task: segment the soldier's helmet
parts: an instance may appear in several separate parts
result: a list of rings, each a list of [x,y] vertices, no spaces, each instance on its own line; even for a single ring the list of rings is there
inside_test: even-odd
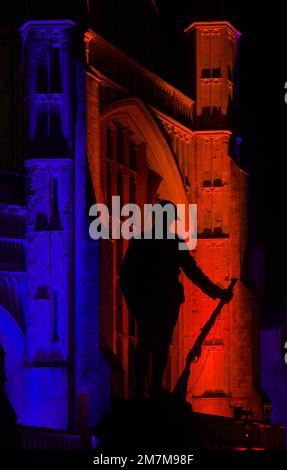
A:
[[[162,206],[164,208],[168,208],[169,206],[173,208],[174,214],[174,220],[181,220],[178,214],[177,206],[172,201],[168,200],[160,200],[156,203]]]

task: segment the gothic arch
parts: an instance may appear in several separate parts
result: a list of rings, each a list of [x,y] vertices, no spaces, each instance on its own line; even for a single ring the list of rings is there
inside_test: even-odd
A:
[[[23,393],[24,377],[24,365],[25,355],[26,339],[21,329],[10,313],[0,304],[0,343],[4,350],[6,355],[5,360],[5,369],[7,380],[7,392],[12,405],[14,408],[18,417],[21,421],[23,416],[25,405],[25,393]]]
[[[150,168],[158,173],[162,178],[162,182],[160,186],[160,197],[171,200],[176,204],[188,202],[179,170],[171,149],[163,133],[148,108],[138,98],[129,98],[121,100],[110,106],[105,110],[101,117],[102,124],[107,123],[114,119],[128,125],[135,135],[140,136],[142,140],[146,142],[148,147],[147,158],[148,164]]]
[[[126,195],[131,193],[129,185],[131,164],[129,150],[123,157],[118,149],[126,150],[129,143],[129,138],[139,147],[145,143],[143,173],[139,162],[138,181],[139,193],[147,196],[144,202],[155,202],[149,196],[157,194],[162,198],[171,200],[176,204],[188,204],[183,182],[176,160],[168,141],[150,110],[138,98],[129,98],[117,102],[106,108],[101,117],[102,156],[101,165],[102,174],[105,174],[106,164],[113,169],[112,185],[112,191],[102,191],[112,195],[126,184]],[[112,382],[120,385],[111,392],[116,396],[129,396],[133,391],[132,367],[136,333],[130,325],[129,314],[122,298],[117,275],[120,262],[128,244],[126,240],[121,241],[107,242],[104,246],[105,253],[104,260],[101,264],[105,281],[100,290],[101,304],[100,322],[101,336],[120,362],[121,369],[115,368],[111,362],[112,374],[117,374]],[[146,175],[146,163],[148,168],[156,172],[155,191],[147,191],[149,174]],[[121,127],[131,134],[126,134],[125,146],[117,141],[118,131]],[[117,175],[124,174],[124,183],[118,184]],[[103,190],[108,187],[107,178],[102,177]],[[112,130],[113,139],[110,139],[108,129]],[[106,201],[109,205],[109,197]],[[156,182],[160,182],[158,187]]]

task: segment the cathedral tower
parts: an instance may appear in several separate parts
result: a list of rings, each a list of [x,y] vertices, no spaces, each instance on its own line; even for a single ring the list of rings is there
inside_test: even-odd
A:
[[[28,424],[64,428],[68,426],[69,390],[69,370],[71,358],[70,333],[71,329],[73,210],[72,186],[73,181],[72,142],[72,102],[71,98],[73,82],[71,47],[73,23],[69,21],[37,21],[25,23],[21,30],[24,73],[24,119],[26,124],[25,163],[28,180],[27,211],[27,257],[28,311],[26,321],[27,345],[27,364],[26,368],[28,405],[27,410]]]
[[[192,201],[198,205],[198,242],[195,255],[203,269],[213,281],[226,288],[231,278],[239,279],[235,289],[234,299],[229,305],[225,306],[215,326],[205,343],[202,356],[198,364],[194,366],[191,382],[191,397],[195,410],[200,412],[230,416],[234,414],[234,408],[239,406],[252,408],[258,418],[262,417],[262,400],[255,387],[258,374],[256,367],[256,342],[254,338],[254,326],[256,322],[256,309],[254,299],[241,280],[247,240],[247,183],[248,175],[238,166],[239,158],[239,139],[233,134],[231,124],[232,112],[236,95],[236,67],[239,32],[228,21],[194,23],[185,30],[194,47],[195,71],[195,151],[190,179],[193,183],[191,193]],[[193,338],[197,337],[198,332],[213,310],[215,304],[198,290],[194,288],[192,305],[193,317]]]

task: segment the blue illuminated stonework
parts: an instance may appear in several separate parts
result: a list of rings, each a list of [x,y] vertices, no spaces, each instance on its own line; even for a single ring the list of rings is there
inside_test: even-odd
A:
[[[9,265],[1,267],[1,273],[0,341],[6,353],[7,392],[21,424],[70,430],[81,430],[95,425],[107,405],[102,362],[99,349],[98,288],[99,284],[98,245],[88,238],[88,223],[86,193],[87,180],[86,157],[85,70],[73,49],[76,25],[70,20],[58,21],[28,21],[21,27],[23,92],[23,108],[25,128],[25,166],[27,187],[25,204],[5,205],[5,222],[22,224],[23,232],[14,243],[12,232],[7,234],[7,243],[13,244],[17,263],[12,266],[13,257],[10,252]]]

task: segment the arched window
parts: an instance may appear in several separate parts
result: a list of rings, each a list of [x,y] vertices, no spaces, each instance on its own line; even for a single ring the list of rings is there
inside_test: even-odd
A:
[[[53,93],[62,93],[61,74],[60,54],[60,50],[59,47],[52,47],[51,50],[51,64],[50,85],[50,91]]]
[[[37,93],[47,93],[49,88],[48,83],[48,57],[47,50],[44,50],[39,58],[37,72],[37,79],[36,85],[37,89]]]
[[[105,193],[107,205],[111,207],[112,196],[121,196],[121,205],[128,203],[136,203],[141,204],[138,188],[139,182],[139,169],[142,165],[145,155],[144,146],[133,139],[129,128],[116,121],[114,121],[104,128],[105,136],[105,147],[104,151],[106,171]]]

